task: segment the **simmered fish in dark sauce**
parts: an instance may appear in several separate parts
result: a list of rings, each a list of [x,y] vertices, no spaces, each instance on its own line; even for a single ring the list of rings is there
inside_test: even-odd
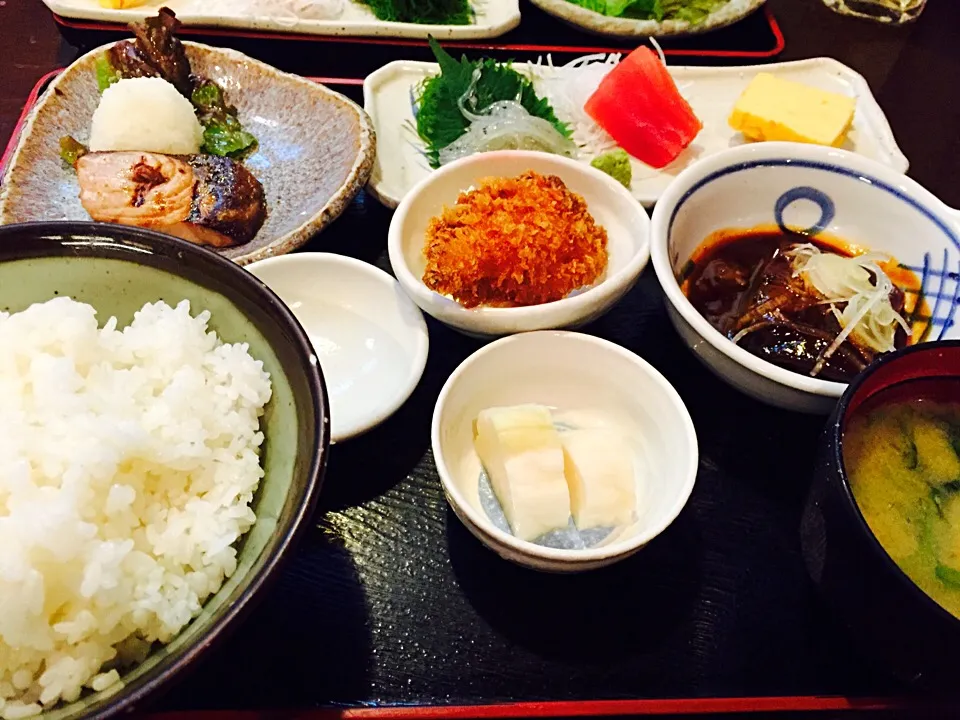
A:
[[[906,346],[912,334],[910,320],[918,295],[908,295],[889,278],[888,271],[911,288],[920,288],[913,275],[888,258],[879,261],[876,256],[856,256],[833,244],[778,230],[742,233],[725,233],[711,238],[698,249],[681,280],[683,290],[695,308],[718,330],[754,355],[786,369],[827,380],[847,382],[881,354]]]

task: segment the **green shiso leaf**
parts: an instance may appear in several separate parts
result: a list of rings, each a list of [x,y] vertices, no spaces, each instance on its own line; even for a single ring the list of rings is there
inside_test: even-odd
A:
[[[395,22],[404,22],[420,24],[467,25],[473,21],[473,13],[467,0],[360,0],[367,5],[379,20]]]
[[[470,109],[478,114],[495,102],[519,99],[520,104],[532,115],[548,121],[565,137],[570,138],[570,131],[566,124],[560,121],[547,101],[536,94],[533,84],[510,66],[490,59],[471,61],[464,56],[458,61],[445,51],[432,36],[428,41],[440,68],[440,74],[422,81],[416,99],[416,129],[426,148],[426,155],[432,168],[439,167],[439,152],[466,132],[470,124],[460,111],[458,101],[469,89],[475,68],[481,73],[474,89],[475,102]]]

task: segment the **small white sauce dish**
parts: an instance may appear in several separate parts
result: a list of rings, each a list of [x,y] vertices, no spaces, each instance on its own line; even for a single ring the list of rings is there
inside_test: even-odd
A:
[[[677,278],[697,247],[714,232],[725,229],[778,228],[817,236],[821,231],[862,248],[889,254],[913,270],[922,281],[922,293],[934,317],[928,340],[960,338],[956,315],[960,299],[960,216],[917,183],[880,163],[843,150],[796,143],[764,142],[734,148],[700,161],[683,171],[664,193],[653,214],[651,254],[655,271],[666,295],[669,318],[685,343],[708,368],[735,388],[760,401],[789,410],[818,414],[830,412],[848,384],[828,381],[786,370],[747,352],[710,325],[684,295]]]
[[[251,264],[246,268],[279,296],[304,328],[313,346],[322,370],[331,404],[332,440],[342,441],[368,431],[388,418],[406,401],[417,385],[424,369],[428,353],[428,332],[423,316],[390,275],[363,261],[335,254],[309,252],[270,258]]]
[[[555,155],[530,151],[499,151],[475,154],[449,164],[430,174],[412,188],[398,206],[389,227],[388,248],[391,265],[402,287],[425,313],[460,331],[473,336],[498,336],[544,329],[579,327],[599,317],[611,308],[636,282],[649,259],[650,222],[645,210],[620,183],[604,173],[583,163]],[[422,281],[426,260],[423,251],[429,220],[440,214],[445,206],[454,206],[460,193],[476,186],[482,179],[494,177],[514,177],[531,170],[541,174],[559,176],[570,190],[581,195],[595,221],[608,232],[608,269],[601,281],[588,290],[551,303],[513,308],[465,308],[453,300],[429,289]]]
[[[659,372],[633,353],[617,345],[589,335],[563,331],[539,331],[500,339],[475,352],[455,370],[440,393],[432,420],[432,450],[447,500],[461,521],[482,542],[508,561],[538,570],[565,573],[578,572],[606,566],[630,556],[665,530],[679,514],[693,490],[698,466],[698,446],[694,425],[679,395]],[[498,526],[484,508],[480,488],[481,465],[474,446],[474,422],[480,411],[492,407],[525,404],[537,403],[562,411],[579,411],[606,418],[624,434],[634,456],[637,491],[637,513],[635,523],[616,529],[598,544],[581,549],[548,547],[522,540]]]

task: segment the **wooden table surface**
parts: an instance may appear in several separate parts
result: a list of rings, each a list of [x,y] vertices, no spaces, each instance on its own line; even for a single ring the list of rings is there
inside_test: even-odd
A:
[[[954,171],[960,167],[960,26],[960,0],[931,0],[923,17],[913,26],[892,28],[838,16],[823,7],[820,0],[768,0],[786,38],[786,49],[779,59],[786,60],[823,56],[834,57],[865,75],[890,121],[899,143],[912,164],[910,174],[949,204],[960,209],[960,183],[956,183]],[[0,150],[6,144],[27,96],[38,79],[51,70],[68,64],[77,57],[78,50],[62,39],[51,16],[40,0],[0,0]],[[367,692],[373,699],[391,694],[425,695],[427,689],[436,690],[438,668],[431,667],[420,676],[414,670],[396,678],[377,666],[357,675],[362,685],[355,687],[350,684],[350,651],[363,654],[364,650],[353,648],[354,635],[337,636],[338,625],[349,626],[353,620],[322,622],[323,597],[306,594],[306,599],[291,601],[295,609],[316,614],[315,638],[322,638],[324,648],[345,665],[342,683],[335,672],[325,681],[303,669],[290,687],[302,691],[287,698],[289,705],[304,707],[320,699],[337,704],[364,699]],[[701,523],[707,536],[712,530],[698,518],[708,516],[715,504],[753,500],[756,526],[750,525],[751,532],[779,518],[787,518],[792,529],[793,513],[801,495],[781,477],[776,493],[762,483],[733,485],[725,475],[713,472],[685,525],[674,534],[674,546],[686,537],[685,532]],[[718,394],[726,392],[682,350],[671,332],[666,335],[666,346],[648,344],[643,331],[634,328],[629,335],[634,339],[630,348],[654,362],[693,404],[692,413],[702,419],[707,410],[695,401],[700,384]],[[238,645],[233,645],[205,664],[204,675],[167,698],[160,708],[170,710],[225,708],[224,699],[235,695],[235,668],[229,657]],[[345,447],[330,465],[324,510],[329,511],[327,533],[363,520],[363,508],[354,513],[350,509],[357,502],[346,502],[360,491],[344,482],[352,477],[353,467],[366,467],[359,456],[370,453],[375,437],[367,442]],[[455,346],[448,357],[434,358],[425,382],[429,387],[414,402],[413,418],[426,418],[418,427],[428,421],[433,393],[458,360],[471,349],[462,339],[433,325],[431,344]],[[601,335],[640,307],[647,312],[644,328],[666,329],[655,281],[648,277],[623,312],[600,328]],[[482,565],[490,575],[500,574],[517,582],[529,580],[484,555],[455,522],[450,530],[451,544],[461,548],[456,560]],[[345,238],[352,228],[376,227],[381,236],[389,215],[370,201],[362,219],[359,211],[340,220],[329,237],[336,251],[348,241],[356,246],[356,237]],[[248,627],[249,633],[236,642],[256,641],[259,633],[267,638],[278,632],[304,633],[304,628],[283,625],[288,608],[283,597],[273,595],[274,603],[258,616],[264,628]],[[731,440],[721,431],[709,431],[703,437],[703,456],[717,457],[732,478],[742,469],[721,451]],[[793,432],[813,443],[818,429],[815,422],[787,418],[786,429],[776,430],[772,447]],[[333,52],[315,52],[308,74],[334,76],[345,74]],[[286,63],[283,53],[271,53],[270,61],[303,72],[306,43],[291,44]],[[301,558],[308,576],[313,558],[322,558],[327,537],[318,531],[307,542]],[[749,412],[762,428],[772,425],[773,414],[729,393],[726,401]],[[416,642],[385,649],[399,666],[407,667],[416,657]],[[814,672],[794,683],[787,677],[780,683],[763,676],[760,687],[805,688],[820,677]],[[532,634],[507,623],[476,641],[498,643],[500,635],[526,637]],[[787,705],[795,709],[842,708],[844,703],[813,697]],[[272,661],[283,655],[270,655],[249,660],[258,672],[270,675]],[[647,553],[644,561],[656,568],[659,561],[672,558],[669,544],[660,545],[662,552]],[[372,612],[405,599],[371,593]],[[710,701],[693,699],[683,712],[705,712]],[[431,476],[415,473],[416,488],[436,488]],[[251,707],[258,696],[256,689],[247,689],[238,702]],[[370,256],[385,264],[378,238],[370,240],[378,245],[367,249]],[[781,643],[805,641],[783,630],[774,640]],[[738,491],[730,497],[714,492],[722,481]],[[374,555],[358,555],[357,567],[366,567],[361,561],[375,564]],[[718,688],[726,693],[749,692],[728,684]],[[380,641],[379,622],[372,632],[374,645]],[[699,691],[707,694],[716,688],[701,682]],[[396,59],[404,57],[405,48],[393,48]],[[440,590],[446,592],[454,587],[451,577]],[[375,586],[378,577],[373,571],[366,580]],[[485,607],[486,615],[497,617],[496,608]],[[907,717],[920,717],[918,708],[912,708]],[[329,607],[341,608],[341,600],[333,599]],[[306,646],[313,637],[308,626],[305,635]],[[357,717],[368,710],[354,708],[351,712]],[[851,702],[854,707],[870,707],[870,703]],[[484,593],[474,588],[472,597],[484,597]],[[530,687],[541,687],[533,674]],[[408,621],[397,615],[398,628]],[[353,248],[352,255],[363,254],[366,250]],[[438,495],[432,499],[441,507],[443,499]],[[780,701],[770,698],[768,710]],[[772,658],[775,671],[784,669]],[[755,560],[768,562],[762,552]],[[771,516],[770,511],[784,510],[783,514]],[[743,666],[764,674],[747,662]],[[256,45],[244,50],[256,54]],[[352,658],[358,662],[367,662],[370,658]],[[406,492],[401,480],[399,494]],[[807,647],[808,655],[819,657]],[[389,432],[400,433],[395,425]],[[406,475],[406,467],[396,475]],[[838,692],[829,685],[828,693]],[[773,467],[768,457],[766,467]]]

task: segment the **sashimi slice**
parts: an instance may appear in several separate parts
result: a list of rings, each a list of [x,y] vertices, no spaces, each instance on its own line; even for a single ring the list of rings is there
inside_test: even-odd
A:
[[[658,56],[647,47],[640,47],[631,53],[606,75],[584,106],[585,112],[605,130],[626,152],[654,168],[661,168],[672,162],[695,138],[702,128],[702,124],[679,91],[672,77]]]

